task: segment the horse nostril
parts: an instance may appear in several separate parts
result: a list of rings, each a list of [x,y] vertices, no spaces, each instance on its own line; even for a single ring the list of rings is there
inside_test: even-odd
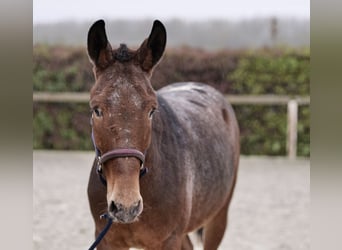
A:
[[[141,210],[141,200],[140,200],[134,205],[136,206],[133,206],[130,210],[131,215],[134,216],[138,215]]]
[[[114,213],[112,214],[116,214],[118,211],[119,210],[117,206],[114,202],[115,201],[111,201],[109,208],[109,212]]]

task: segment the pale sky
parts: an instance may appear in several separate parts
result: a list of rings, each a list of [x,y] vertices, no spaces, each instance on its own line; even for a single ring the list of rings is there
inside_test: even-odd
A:
[[[130,19],[157,18],[163,20],[177,18],[193,21],[211,19],[218,19],[237,20],[245,18],[264,17],[269,17],[274,16],[278,17],[301,18],[310,18],[310,0],[213,0],[208,0],[204,1],[196,0],[172,0],[168,1],[154,0],[89,0],[33,0],[33,23],[48,23],[66,20],[85,21],[103,18],[108,20],[113,19]]]

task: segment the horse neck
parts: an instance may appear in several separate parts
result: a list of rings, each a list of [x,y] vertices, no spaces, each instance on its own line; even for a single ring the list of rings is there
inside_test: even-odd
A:
[[[180,129],[180,125],[176,115],[165,99],[158,95],[158,111],[154,114],[152,122],[151,144],[147,151],[146,158],[146,166],[150,168],[152,174],[160,178],[164,175],[163,170],[161,166],[165,164],[165,156],[177,154],[176,152],[181,148],[181,144],[182,138],[176,135],[175,130]],[[147,165],[150,164],[150,167]]]
[[[160,145],[161,141],[160,126],[160,119],[159,114],[155,114],[153,118],[153,122],[151,136],[151,142],[149,147],[146,152],[146,160],[145,165],[148,169],[149,173],[147,174],[153,176],[159,175],[160,169],[159,171],[158,166],[160,163],[161,158],[160,155]]]

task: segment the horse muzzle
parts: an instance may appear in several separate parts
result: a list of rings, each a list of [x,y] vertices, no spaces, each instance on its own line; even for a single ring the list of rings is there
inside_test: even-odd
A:
[[[108,210],[109,215],[113,220],[115,222],[127,224],[130,223],[137,221],[139,215],[142,213],[143,209],[143,204],[142,199],[141,199],[134,203],[130,206],[126,206],[120,203],[112,201],[109,203]]]

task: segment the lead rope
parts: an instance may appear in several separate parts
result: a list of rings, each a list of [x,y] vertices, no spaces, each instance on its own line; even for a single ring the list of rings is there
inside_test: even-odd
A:
[[[109,214],[104,214],[100,216],[101,220],[103,218],[108,220],[106,225],[105,227],[100,233],[97,237],[93,244],[92,244],[88,250],[94,250],[96,247],[100,242],[108,231],[111,225],[112,225],[113,219],[109,216],[107,215]]]
[[[88,250],[94,250],[106,234],[110,228],[113,222],[113,219],[107,214],[102,214],[104,215],[100,215],[100,219],[107,219],[107,223],[103,230],[100,233],[97,237],[93,244],[90,246]],[[92,130],[91,137],[95,150],[96,157],[97,157],[101,154],[100,153],[98,149],[95,144],[93,132]],[[103,182],[101,178],[100,178],[102,182]]]

